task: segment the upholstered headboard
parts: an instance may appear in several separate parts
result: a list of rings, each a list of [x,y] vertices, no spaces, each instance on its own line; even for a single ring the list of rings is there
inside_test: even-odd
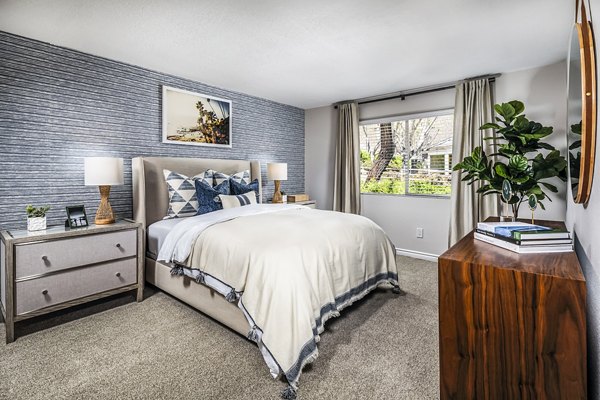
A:
[[[138,157],[132,159],[133,197],[133,216],[136,221],[143,224],[144,229],[153,223],[162,219],[166,215],[168,207],[168,190],[163,173],[163,168],[192,177],[208,169],[212,169],[223,173],[230,174],[245,170],[250,170],[251,180],[258,179],[259,185],[259,198],[262,202],[262,191],[260,162],[256,161],[192,158],[170,157]]]

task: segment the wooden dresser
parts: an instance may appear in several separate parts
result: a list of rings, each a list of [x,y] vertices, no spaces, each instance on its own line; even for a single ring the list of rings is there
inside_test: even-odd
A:
[[[122,220],[110,225],[91,225],[85,228],[71,229],[60,227],[51,227],[46,230],[34,232],[20,231],[0,231],[1,269],[0,290],[1,310],[6,323],[6,343],[14,342],[14,326],[15,322],[100,298],[127,291],[136,290],[138,302],[142,300],[144,283],[143,250],[143,237],[141,224],[135,222]]]
[[[472,232],[439,257],[439,328],[440,350],[440,399],[585,399],[587,395],[586,342],[586,283],[575,252],[521,255],[474,239]],[[565,226],[558,222],[537,221],[548,226]]]

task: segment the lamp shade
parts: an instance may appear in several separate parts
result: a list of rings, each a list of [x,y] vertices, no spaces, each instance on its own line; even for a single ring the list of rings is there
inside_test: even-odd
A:
[[[124,184],[123,171],[123,158],[103,157],[90,157],[84,159],[85,179],[85,185],[100,186],[108,185],[111,186]]]
[[[287,163],[267,163],[267,180],[287,180]]]

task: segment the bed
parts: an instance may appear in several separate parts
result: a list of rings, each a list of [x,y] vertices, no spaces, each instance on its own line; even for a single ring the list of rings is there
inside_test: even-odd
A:
[[[260,204],[213,212],[202,216],[164,220],[168,206],[167,188],[163,175],[164,168],[192,177],[207,168],[230,174],[249,169],[251,178],[259,181],[259,202],[262,198],[260,164],[256,161],[161,157],[145,157],[132,159],[134,207],[134,219],[142,223],[147,232],[146,255],[146,278],[148,282],[194,307],[256,343],[273,377],[283,376],[289,384],[281,396],[294,399],[302,367],[316,359],[319,336],[327,319],[339,315],[339,311],[362,297],[382,283],[389,283],[398,291],[395,249],[381,229],[369,220],[360,216],[309,209],[302,206]]]

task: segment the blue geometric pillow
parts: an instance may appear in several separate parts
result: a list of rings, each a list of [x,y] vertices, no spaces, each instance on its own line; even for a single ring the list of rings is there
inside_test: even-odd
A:
[[[258,179],[256,179],[248,184],[238,182],[234,180],[230,180],[231,192],[234,195],[242,195],[252,191],[255,191],[257,203],[259,203],[259,186]]]
[[[195,181],[201,181],[208,185],[212,185],[214,171],[208,170],[201,173],[191,178],[185,175],[165,169],[164,168],[163,172],[166,183],[168,187],[169,199],[169,206],[165,219],[193,216],[197,214],[198,205],[195,187]]]
[[[200,180],[195,180],[196,195],[199,207],[196,215],[200,215],[219,210],[223,208],[218,194],[229,195],[230,191],[229,181],[225,181],[214,187],[212,187],[204,181]]]

